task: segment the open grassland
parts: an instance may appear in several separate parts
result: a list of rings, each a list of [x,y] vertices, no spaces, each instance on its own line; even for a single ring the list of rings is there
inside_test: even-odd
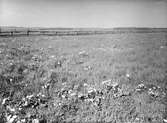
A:
[[[124,123],[162,123],[167,121],[167,37],[167,33],[160,32],[162,33],[132,33],[91,35],[77,36],[39,36],[5,37],[0,37],[0,122],[2,123],[7,121],[10,123],[24,123],[29,122],[37,123],[78,122],[101,122]]]

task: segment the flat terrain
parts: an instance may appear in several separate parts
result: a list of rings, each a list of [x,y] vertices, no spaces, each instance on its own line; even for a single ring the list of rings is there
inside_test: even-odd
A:
[[[93,35],[75,36],[36,36],[4,37],[0,37],[0,103],[0,118],[1,122],[11,121],[30,122],[38,123],[38,121],[51,123],[62,122],[98,122],[127,123],[163,123],[167,118],[167,48],[167,33],[159,32],[157,33],[126,33]]]

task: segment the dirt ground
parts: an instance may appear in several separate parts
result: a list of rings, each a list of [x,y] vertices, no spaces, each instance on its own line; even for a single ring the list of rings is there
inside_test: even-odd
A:
[[[100,122],[123,123],[167,123],[167,33],[133,33],[111,34],[95,35],[73,36],[36,36],[0,37],[0,123],[46,123],[69,122]]]

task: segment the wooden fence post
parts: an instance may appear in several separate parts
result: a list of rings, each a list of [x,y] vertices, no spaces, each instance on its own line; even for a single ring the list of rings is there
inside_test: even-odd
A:
[[[11,31],[11,36],[13,36],[13,31]]]
[[[28,29],[27,31],[27,35],[29,35],[30,31]]]

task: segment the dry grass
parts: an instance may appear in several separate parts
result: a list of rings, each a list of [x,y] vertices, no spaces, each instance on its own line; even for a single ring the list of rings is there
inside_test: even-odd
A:
[[[161,91],[165,93],[167,81],[167,33],[138,33],[128,34],[108,34],[100,35],[78,36],[41,36],[0,38],[0,48],[1,52],[0,56],[1,68],[0,72],[1,76],[0,85],[1,83],[1,103],[4,98],[11,97],[10,105],[14,105],[16,107],[15,103],[28,95],[35,95],[41,93],[46,96],[46,102],[44,107],[39,104],[35,109],[31,107],[24,108],[24,113],[19,112],[18,117],[25,118],[29,112],[34,117],[29,118],[30,120],[37,119],[53,123],[58,122],[107,122],[120,123],[124,122],[137,123],[141,122],[145,123],[149,122],[156,123],[161,123],[165,117],[167,119],[166,100],[167,97],[162,95],[162,93],[156,97],[153,97],[148,94],[148,91],[152,86],[159,87]],[[85,83],[103,94],[99,95],[96,92],[96,95],[93,99],[94,103],[89,100],[79,98],[79,93],[86,95],[88,94],[87,88],[83,85]],[[114,90],[108,90],[102,85],[102,81],[109,79],[119,84],[119,90],[115,92]],[[148,88],[140,93],[135,91],[135,89],[139,83],[142,83]],[[78,96],[63,98],[63,95],[67,96],[65,91],[71,91],[69,90],[76,91]],[[5,116],[2,115],[8,112],[5,106],[1,105],[1,121],[5,120]],[[49,82],[48,88],[42,89]],[[101,99],[100,102],[94,100],[97,100]],[[65,90],[62,93],[62,88]],[[117,97],[114,96],[116,93]]]

